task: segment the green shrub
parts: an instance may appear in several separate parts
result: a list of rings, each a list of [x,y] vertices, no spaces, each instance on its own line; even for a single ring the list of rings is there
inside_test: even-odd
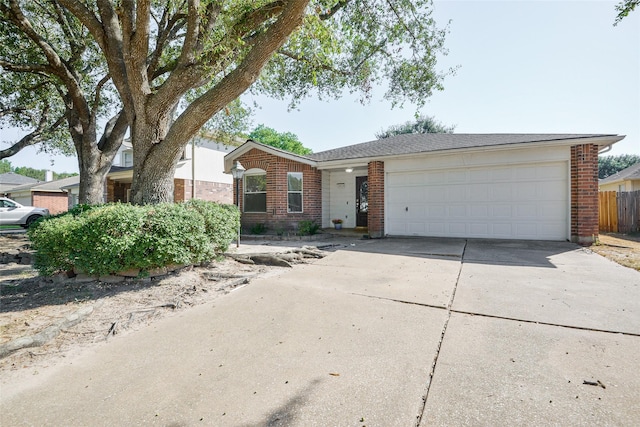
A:
[[[206,232],[202,216],[196,211],[188,208],[183,204],[161,204],[163,205],[146,206],[145,218],[141,230],[141,234],[132,248],[129,258],[134,261],[136,267],[144,270],[174,264],[183,264],[198,263],[214,257],[214,249]]]
[[[302,236],[318,234],[317,233],[320,228],[320,225],[315,222],[316,221],[303,220],[298,223],[298,235]]]
[[[28,233],[36,252],[35,266],[44,276],[74,268],[91,275],[105,275],[131,269],[148,270],[173,264],[186,264],[197,263],[213,258],[216,252],[223,252],[235,237],[240,214],[235,206],[199,201],[195,201],[183,204],[166,204],[139,206],[118,203],[76,210],[60,216],[48,218],[36,224]]]
[[[211,242],[216,253],[220,253],[225,252],[228,248],[230,243],[237,237],[237,233],[240,226],[240,213],[236,205],[224,204],[193,199],[185,203],[188,208],[196,210],[202,217],[204,221],[205,231]]]
[[[266,224],[262,223],[257,223],[250,227],[250,233],[256,235],[264,234],[267,230]]]
[[[142,236],[142,228],[145,217],[145,207],[117,203],[105,205],[99,208],[89,210],[77,216],[81,222],[81,226],[75,230],[74,241],[70,242],[71,246],[71,257],[76,269],[91,275],[101,275],[114,273],[132,268],[144,268],[138,266],[137,259],[141,254],[136,254],[136,244]]]
[[[27,232],[30,239],[32,248],[36,251],[34,259],[34,267],[43,275],[51,275],[59,271],[66,271],[72,269],[74,264],[71,256],[72,244],[76,231],[81,225],[81,221],[77,220],[71,215],[63,215],[56,217],[48,217],[32,225]]]
[[[75,217],[83,213],[100,207],[104,205],[100,204],[101,205],[84,204],[77,204],[66,212],[58,215],[58,216],[65,215],[69,215],[69,214]]]

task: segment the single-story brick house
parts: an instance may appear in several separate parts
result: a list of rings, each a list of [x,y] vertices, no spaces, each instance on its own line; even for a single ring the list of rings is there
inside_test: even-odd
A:
[[[29,177],[18,174],[14,172],[8,172],[0,174],[0,195],[7,196],[10,190],[14,188],[22,185],[31,184],[36,184],[42,181]]]
[[[598,152],[621,140],[624,136],[608,134],[408,134],[339,148],[303,156],[287,152],[249,140],[225,156],[225,172],[230,173],[236,160],[247,170],[239,184],[243,227],[246,229],[259,222],[270,228],[293,227],[301,220],[312,220],[329,228],[333,219],[342,219],[345,228],[367,227],[369,236],[375,238],[386,236],[423,236],[547,240],[568,240],[589,245],[598,233]]]
[[[599,191],[610,191],[623,192],[640,191],[640,163],[635,164],[599,181]]]
[[[69,186],[78,185],[79,180],[79,176],[72,176],[70,177],[51,181],[31,183],[15,187],[7,191],[8,197],[23,205],[47,208],[52,215],[65,212],[70,208],[68,194],[65,188]]]

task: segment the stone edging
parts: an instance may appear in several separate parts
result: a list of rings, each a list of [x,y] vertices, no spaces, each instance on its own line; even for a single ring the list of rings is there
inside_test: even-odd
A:
[[[18,350],[25,348],[42,346],[60,334],[61,330],[71,327],[79,323],[94,311],[94,306],[80,307],[80,309],[48,327],[42,331],[34,335],[21,337],[0,345],[0,358],[3,358]]]

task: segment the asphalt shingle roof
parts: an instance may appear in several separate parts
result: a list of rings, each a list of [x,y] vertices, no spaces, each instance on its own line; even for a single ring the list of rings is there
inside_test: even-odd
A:
[[[52,191],[56,192],[61,191],[61,187],[68,185],[74,184],[79,182],[79,176],[73,176],[62,179],[46,182],[39,182],[22,185],[15,187],[10,190],[11,193],[28,190],[35,191]]]
[[[389,156],[451,150],[457,149],[506,145],[539,142],[546,142],[563,140],[611,136],[616,135],[593,134],[454,134],[405,134],[325,151],[304,156],[312,160],[323,161]]]
[[[605,184],[619,181],[636,179],[640,179],[640,162],[635,164],[599,181],[599,184]]]
[[[18,174],[14,172],[9,172],[7,173],[0,174],[0,184],[13,184],[17,185],[41,182],[36,179]]]

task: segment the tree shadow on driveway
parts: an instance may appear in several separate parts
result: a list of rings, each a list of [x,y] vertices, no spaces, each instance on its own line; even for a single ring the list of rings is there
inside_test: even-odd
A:
[[[440,238],[418,237],[413,238],[388,237],[383,239],[369,240],[357,240],[347,246],[346,250],[359,252],[442,259],[442,258],[459,259],[466,263],[471,263],[495,265],[558,268],[550,259],[556,255],[583,249],[579,246],[570,242],[511,240]]]

